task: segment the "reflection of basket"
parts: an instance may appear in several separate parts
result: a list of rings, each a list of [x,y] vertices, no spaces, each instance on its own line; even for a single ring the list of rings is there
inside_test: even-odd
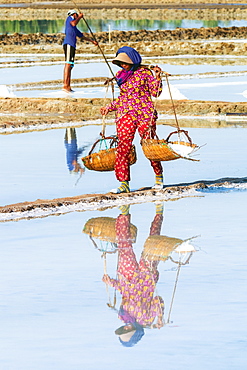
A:
[[[147,259],[151,261],[161,261],[159,260],[165,261],[171,253],[172,251],[176,249],[176,247],[182,243],[183,243],[183,240],[181,239],[170,237],[159,235],[153,235],[148,237],[144,245],[142,256]]]
[[[191,152],[199,147],[195,144],[193,144],[187,132],[188,131],[180,130],[171,133],[166,139],[142,139],[141,143],[143,151],[145,155],[149,160],[160,161],[168,161],[183,158],[194,160],[194,159],[182,155],[174,151],[168,144],[179,144],[180,146],[191,147]],[[188,142],[182,141],[169,141],[170,136],[175,133],[179,134],[182,132],[188,137]]]
[[[98,217],[96,218],[92,218],[88,220],[84,226],[83,231],[84,233],[88,234],[92,237],[100,240],[107,241],[113,243],[117,243],[118,241],[115,228],[116,220],[115,218],[107,217]],[[137,235],[137,227],[132,224],[130,224],[130,228],[131,242],[135,243]]]
[[[113,171],[115,163],[116,156],[117,142],[117,137],[108,137],[97,140],[92,147],[88,155],[82,158],[81,158],[84,164],[84,166],[90,170],[99,171]],[[136,146],[132,145],[130,156],[130,165],[134,164],[137,161],[135,147]],[[104,143],[106,148],[102,150],[101,149],[97,152],[93,153],[93,151],[98,143],[101,148],[102,143]],[[108,140],[108,145],[107,143]]]

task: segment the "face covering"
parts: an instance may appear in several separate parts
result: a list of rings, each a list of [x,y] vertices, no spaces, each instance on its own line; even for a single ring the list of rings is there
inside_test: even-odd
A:
[[[128,57],[132,60],[133,64],[133,65],[129,71],[127,71],[124,69],[118,74],[117,81],[118,86],[120,86],[128,80],[133,74],[136,69],[140,66],[142,59],[139,53],[134,49],[130,47],[126,46],[119,48],[116,54],[116,56],[120,53],[124,53],[128,55]]]

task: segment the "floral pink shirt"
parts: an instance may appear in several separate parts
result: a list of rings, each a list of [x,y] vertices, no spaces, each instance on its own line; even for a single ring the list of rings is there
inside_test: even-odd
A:
[[[127,281],[124,276],[119,275],[119,280],[111,279],[111,284],[115,289],[119,290],[122,296],[122,305],[125,310],[133,317],[134,317],[139,324],[145,327],[149,326],[154,322],[155,318],[163,315],[164,309],[164,304],[163,299],[159,296],[154,296],[155,288],[155,283],[153,278],[151,274],[147,274],[147,272],[141,271],[134,273],[132,281]]]
[[[121,85],[120,89],[120,93],[119,97],[115,99],[112,103],[107,106],[110,111],[117,111],[116,116],[117,121],[124,115],[127,113],[131,115],[133,119],[140,121],[150,121],[152,117],[157,118],[157,113],[155,109],[153,104],[152,97],[156,98],[161,94],[162,90],[162,80],[154,78],[153,74],[149,69],[141,67],[141,68],[134,72],[134,73],[126,82]],[[118,76],[119,71],[116,76]]]

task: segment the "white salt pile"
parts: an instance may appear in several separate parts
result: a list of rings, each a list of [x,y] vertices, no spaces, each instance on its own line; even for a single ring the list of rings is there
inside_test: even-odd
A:
[[[190,240],[187,240],[185,241],[178,246],[175,250],[175,252],[180,253],[184,253],[195,252],[196,250],[194,246],[190,243]]]
[[[188,98],[182,94],[179,90],[179,89],[174,86],[170,84],[170,88],[172,97],[172,99],[177,100],[188,100]],[[170,98],[170,94],[167,86],[164,86],[161,95],[157,98],[160,100],[169,100]]]
[[[10,88],[9,88],[5,85],[0,85],[0,97],[15,97],[14,93],[12,92]]]
[[[168,143],[169,147],[176,153],[181,156],[187,158],[185,157],[189,158],[192,153],[193,155],[194,150],[199,148],[192,147],[188,145],[186,145],[181,142],[182,143]]]

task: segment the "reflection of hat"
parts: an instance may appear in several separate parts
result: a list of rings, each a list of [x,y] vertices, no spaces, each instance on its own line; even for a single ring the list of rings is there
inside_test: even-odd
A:
[[[144,330],[143,327],[136,322],[133,322],[122,326],[115,331],[115,334],[119,336],[119,340],[122,345],[126,347],[131,347],[135,345],[136,343],[140,341],[144,334]],[[126,325],[131,326],[128,328],[126,328]]]
[[[132,330],[132,331],[119,335],[119,340],[120,338],[121,342],[129,342],[132,337],[136,331],[137,330]]]
[[[119,335],[119,340],[122,345],[126,347],[132,347],[140,341],[144,334],[144,329],[143,328],[139,329],[130,331],[125,334],[123,334]]]
[[[112,63],[118,65],[122,62],[122,63],[133,64],[133,62],[127,54],[123,52],[124,53],[120,53],[113,59]]]
[[[132,323],[128,323],[128,324],[122,326],[115,330],[115,334],[121,336],[127,334],[129,334],[131,332],[136,331],[136,329]],[[127,327],[128,325],[128,329]]]
[[[74,14],[78,14],[78,11],[75,9],[71,9],[73,10],[69,10],[67,14],[69,15],[67,16],[70,16]]]

